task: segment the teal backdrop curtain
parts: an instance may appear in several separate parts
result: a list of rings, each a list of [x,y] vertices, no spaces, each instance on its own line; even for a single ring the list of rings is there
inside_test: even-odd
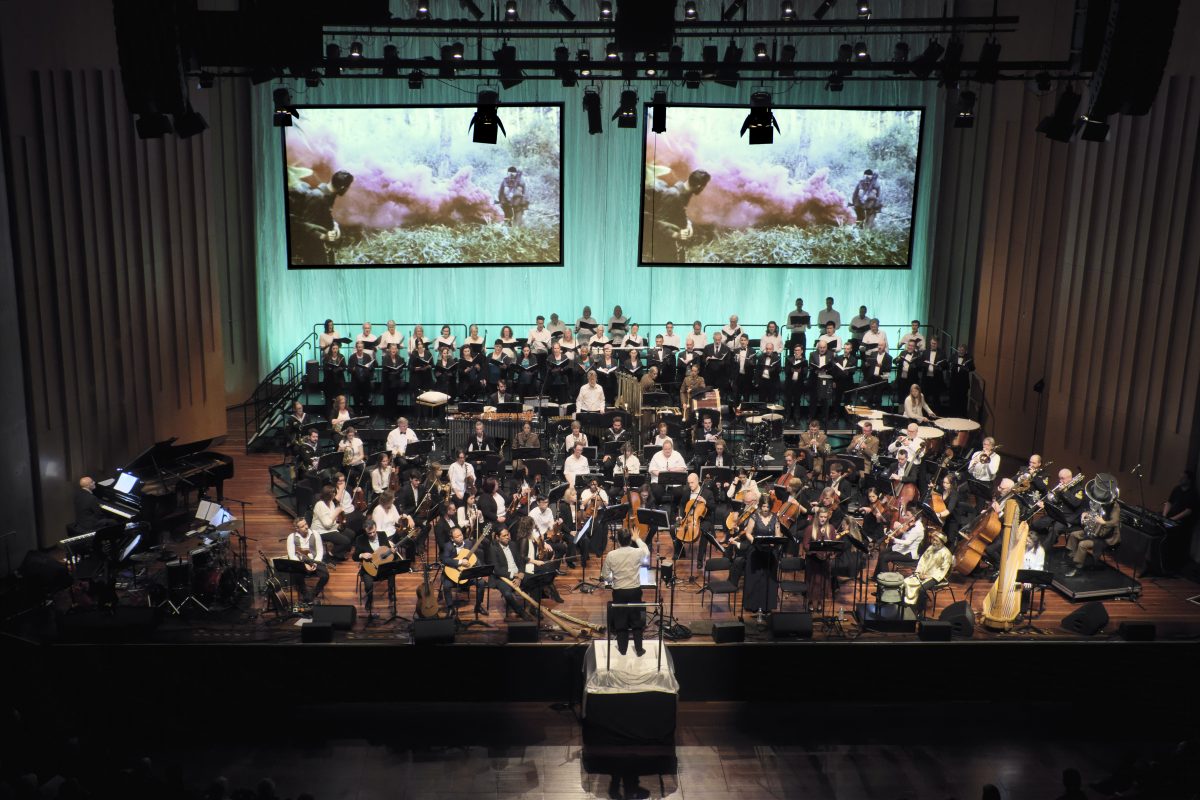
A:
[[[564,204],[563,265],[550,267],[447,267],[288,270],[285,248],[285,218],[280,133],[271,123],[273,83],[254,86],[253,119],[259,344],[264,369],[280,361],[315,324],[329,317],[342,323],[399,321],[407,334],[413,323],[432,325],[479,322],[494,339],[502,323],[511,323],[520,335],[538,313],[574,322],[585,304],[603,321],[617,304],[652,337],[663,321],[722,323],[735,312],[753,330],[771,320],[783,322],[799,296],[814,315],[829,295],[847,323],[862,303],[888,326],[893,340],[900,325],[926,315],[946,92],[929,81],[847,81],[844,92],[827,92],[819,80],[769,85],[777,105],[918,106],[926,108],[911,270],[723,267],[641,267],[637,266],[643,130],[619,130],[610,118],[623,86],[614,80],[600,83],[605,129],[601,135],[589,135],[581,102],[585,83],[566,89],[556,81],[529,80],[501,94],[502,102],[565,102],[563,170]],[[406,80],[338,79],[308,90],[301,81],[286,81],[297,104],[407,104],[472,103],[481,84],[427,77],[423,89],[410,91]],[[707,84],[696,91],[665,84],[672,102],[747,105],[755,84],[744,78],[736,89]],[[795,39],[800,59],[833,59],[837,47],[830,39]],[[435,54],[438,39],[395,42],[402,56]],[[521,56],[551,59],[557,39],[518,45]],[[867,41],[877,58],[889,58],[896,37],[888,34]],[[904,3],[904,15],[941,14],[941,3]],[[603,42],[567,42],[572,49],[587,45],[596,59],[604,54]],[[649,101],[654,84],[637,82],[641,102]],[[379,51],[390,39],[364,39],[368,52]],[[698,58],[699,41],[689,39],[687,58]],[[753,39],[740,41],[747,54],[753,53]],[[483,44],[488,58],[498,41]],[[715,2],[701,12],[716,16]],[[862,34],[849,32],[846,40],[860,40]],[[924,44],[913,39],[913,56]],[[723,50],[728,39],[713,40]]]

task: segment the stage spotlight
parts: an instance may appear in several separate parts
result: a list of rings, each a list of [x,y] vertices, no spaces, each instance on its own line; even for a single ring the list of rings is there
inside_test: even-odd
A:
[[[605,58],[609,61],[618,61],[620,57],[619,49],[615,42],[611,42],[606,45],[606,53]]]
[[[796,21],[796,13],[793,0],[782,0],[780,13],[782,21]]]
[[[349,54],[351,58],[361,58],[363,55],[363,46],[362,41],[352,41]]]
[[[1001,46],[996,38],[989,38],[984,44],[979,59],[979,66],[974,76],[974,80],[980,83],[995,83],[998,77],[998,65]]]
[[[323,84],[319,73],[315,70],[311,70],[304,77],[306,87],[311,89],[320,87]]]
[[[656,77],[658,73],[657,66],[657,53],[653,52],[647,52],[645,55],[647,66],[645,71],[646,77]]]
[[[174,126],[177,136],[182,139],[189,138],[202,132],[207,129],[208,125],[203,116],[194,110],[189,103],[186,108],[185,112],[174,116]]]
[[[651,107],[652,117],[652,131],[657,134],[666,132],[666,123],[667,111],[666,107],[667,97],[666,91],[659,90],[654,93]]]
[[[588,129],[589,135],[594,135],[602,133],[601,100],[599,92],[595,87],[589,87],[585,90],[582,102],[588,121]]]
[[[452,78],[456,75],[457,65],[463,58],[464,52],[463,46],[461,42],[456,42],[446,45],[442,45],[440,49],[440,62],[438,68],[438,76],[442,78]]]
[[[1076,126],[1082,140],[1094,142],[1103,142],[1109,139],[1110,127],[1106,117],[1081,115]]]
[[[598,17],[600,21],[610,21],[613,16],[613,6],[611,0],[602,0],[599,3]]]
[[[904,41],[899,41],[894,45],[892,58],[893,68],[893,74],[898,75],[902,75],[909,72],[909,65],[910,47],[908,43]]]
[[[1076,114],[1082,96],[1068,85],[1059,96],[1053,114],[1042,119],[1036,130],[1054,141],[1069,142],[1073,134],[1076,121]]]
[[[564,44],[556,47],[554,52],[555,60],[558,64],[555,71],[560,78],[561,82],[564,87],[572,87],[578,84],[578,76],[570,67],[568,63],[570,56],[569,50]]]
[[[423,86],[424,74],[419,70],[413,70],[408,77],[408,85],[411,90],[420,90]]]
[[[689,70],[684,73],[683,78],[685,88],[692,89],[697,89],[700,87],[702,80],[700,72],[695,70]]]
[[[839,46],[837,55],[834,66],[834,71],[841,77],[849,76],[852,72],[851,62],[853,58],[854,50],[849,43],[844,43]]]
[[[761,41],[754,44],[754,57],[756,61],[763,62],[768,60],[769,56],[766,43]]]
[[[638,128],[638,96],[635,90],[626,88],[621,93],[619,106],[610,119],[617,120],[617,128]]]
[[[497,113],[499,98],[498,92],[491,90],[480,90],[477,96],[477,109],[468,126],[469,131],[473,130],[472,141],[476,143],[497,144],[497,131],[506,134],[503,124]]]
[[[871,60],[866,44],[862,41],[854,43],[854,61],[861,63],[870,62]]]
[[[519,21],[519,15],[516,0],[506,0],[504,16],[506,21]]]
[[[524,81],[524,76],[517,62],[516,47],[506,44],[492,53],[498,67],[498,72],[501,85],[506,89],[511,89]]]
[[[774,132],[780,130],[778,123],[771,109],[771,94],[765,91],[753,92],[751,98],[750,111],[744,121],[739,135],[744,136],[749,132],[748,141],[749,145],[772,144]]]
[[[567,21],[574,21],[576,16],[574,12],[566,6],[562,0],[551,0],[549,6],[551,11],[562,17]]]
[[[682,68],[682,64],[684,52],[682,45],[674,44],[668,52],[668,56],[667,79],[673,81],[680,81],[684,79],[684,73]]]
[[[398,50],[396,46],[392,44],[387,44],[383,49],[384,66],[381,72],[383,76],[392,78],[399,77],[399,64]]]
[[[1036,74],[1030,82],[1030,90],[1039,96],[1049,93],[1053,87],[1053,78],[1049,72],[1043,71]]]
[[[684,20],[688,22],[693,22],[698,20],[699,18],[697,6],[695,0],[687,0],[684,5]]]
[[[827,91],[836,92],[841,92],[844,88],[843,78],[835,71],[831,73],[828,77],[824,87]]]
[[[703,72],[703,77],[707,79],[715,79],[718,69],[718,48],[714,45],[705,45],[702,50],[702,60],[704,65]]]
[[[859,20],[866,20],[870,19],[872,12],[869,0],[858,0],[857,5],[857,16]]]
[[[741,12],[745,4],[745,0],[733,0],[723,13],[723,20],[727,22],[732,21],[739,12]]]
[[[579,75],[586,77],[591,76],[592,72],[590,65],[590,50],[582,49],[577,52],[577,59],[580,64]]]
[[[172,126],[170,118],[166,114],[152,113],[139,115],[135,124],[137,136],[141,139],[161,138],[165,135],[172,132]],[[275,124],[282,127],[277,114]],[[289,116],[287,125],[291,124]]]
[[[794,63],[796,56],[796,48],[793,44],[789,43],[781,47],[780,56],[780,64],[779,75],[785,77],[794,77],[795,71],[793,67],[787,65]]]
[[[955,35],[948,40],[944,57],[941,63],[939,86],[955,86],[960,79],[962,70],[961,62],[964,46],[962,39]]]
[[[341,66],[337,63],[340,59],[340,48],[337,44],[331,43],[326,46],[325,77],[335,77],[341,74]]]
[[[954,123],[954,128],[973,128],[975,123],[975,118],[976,92],[965,90],[959,93],[957,101],[956,112],[956,117]]]
[[[922,53],[910,62],[910,71],[915,76],[923,79],[928,78],[945,49],[934,37]]]
[[[459,0],[460,8],[468,13],[471,17],[477,21],[479,21],[483,18],[484,13],[474,0]]]
[[[429,20],[431,17],[428,0],[417,0],[415,14],[415,19],[420,20]]]
[[[290,90],[285,87],[280,87],[273,90],[273,102],[274,106],[273,127],[291,127],[293,118],[299,118],[299,114],[293,104]]]
[[[737,68],[741,61],[743,51],[732,38],[725,51],[722,64],[717,70],[716,83],[730,87],[736,87],[739,80],[739,75]]]
[[[826,15],[836,4],[837,0],[823,0],[813,13],[813,17],[819,20],[823,19]]]
[[[204,90],[213,88],[215,84],[215,76],[212,72],[203,71],[198,75],[197,88]]]

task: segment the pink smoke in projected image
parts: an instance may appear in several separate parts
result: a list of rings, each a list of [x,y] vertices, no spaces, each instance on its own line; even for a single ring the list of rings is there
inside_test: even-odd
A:
[[[339,155],[336,143],[323,137],[312,136],[304,140],[288,138],[287,164],[307,166],[315,172],[307,181],[328,181],[334,172],[344,169],[355,176],[349,192],[334,205],[334,216],[340,224],[382,229],[427,224],[483,223],[500,220],[503,216],[492,202],[492,195],[474,183],[471,167],[463,167],[448,178],[437,178],[427,165],[412,163],[382,164],[370,154]]]
[[[672,170],[659,178],[669,184],[685,179],[693,170],[703,169],[713,176],[705,190],[691,201],[688,207],[688,215],[695,223],[733,229],[744,229],[758,226],[791,225],[802,227],[823,226],[852,223],[855,219],[844,196],[828,183],[828,169],[822,167],[806,179],[797,181],[790,178],[785,166],[732,159],[725,154],[703,152],[704,148],[686,132],[672,133],[658,142],[655,157],[659,164]]]

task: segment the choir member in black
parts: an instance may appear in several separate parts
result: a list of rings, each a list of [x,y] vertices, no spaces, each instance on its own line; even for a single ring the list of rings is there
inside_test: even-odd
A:
[[[809,357],[809,369],[810,411],[815,416],[819,411],[823,427],[828,427],[829,417],[834,400],[835,390],[833,357],[824,341],[819,340],[816,347]]]
[[[756,355],[750,351],[748,335],[741,334],[738,341],[738,348],[730,354],[730,381],[731,391],[730,402],[736,402],[744,400],[749,401],[753,389]]]
[[[331,405],[335,397],[344,392],[347,366],[346,360],[340,351],[340,344],[334,341],[322,361],[323,387],[326,407]]]
[[[869,385],[873,387],[863,393],[863,401],[868,405],[878,408],[882,400],[883,394],[891,377],[892,361],[890,354],[883,348],[879,347],[873,353],[866,356],[861,363],[864,385]]]
[[[508,391],[508,385],[506,380],[502,379],[496,383],[495,391],[485,398],[485,405],[497,406],[500,404],[518,402],[518,397]]]
[[[919,365],[919,384],[924,395],[930,403],[940,405],[945,387],[944,375],[947,365],[946,353],[940,348],[939,340],[935,337],[930,337],[928,349],[921,354]]]
[[[593,367],[597,374],[598,381],[603,389],[606,398],[615,398],[617,394],[617,373],[620,369],[620,365],[615,358],[612,344],[605,344],[600,357]]]
[[[807,374],[808,362],[804,355],[804,349],[801,345],[797,345],[792,349],[792,354],[783,366],[784,374],[785,416],[789,422],[794,424],[802,419],[801,407],[807,383]]]
[[[773,344],[767,342],[756,359],[754,369],[754,382],[757,387],[759,400],[765,403],[775,403],[778,395],[780,370],[782,365],[779,353],[775,352]]]
[[[858,365],[858,361],[855,349],[855,345],[848,340],[843,346],[842,351],[834,356],[834,371],[836,392],[835,397],[835,407],[841,408],[847,393],[853,389],[855,384],[854,376]]]
[[[913,338],[905,342],[904,349],[894,361],[895,374],[892,387],[898,412],[901,408],[904,400],[908,396],[910,387],[919,380],[919,371],[920,353]]]
[[[713,342],[703,348],[701,373],[705,381],[705,385],[710,388],[715,388],[728,394],[729,366],[731,359],[731,352],[724,342],[722,333],[718,331],[713,333]]]
[[[462,550],[471,551],[475,541],[465,539],[462,530],[456,526],[451,531],[450,540],[440,549],[440,561],[445,567],[466,568],[468,559],[460,560],[458,556]],[[443,600],[450,615],[456,615],[454,592],[457,588],[463,588],[466,584],[456,584],[444,574],[442,582]],[[483,583],[480,578],[469,582],[475,585],[476,593],[476,601],[474,610],[477,615],[488,615],[489,613],[483,605],[483,600],[485,596]],[[482,563],[482,559],[477,556],[476,564]]]
[[[497,589],[505,601],[507,611],[526,621],[533,618],[526,612],[522,600],[518,597],[510,584],[504,578],[519,586],[525,576],[526,553],[523,548],[518,547],[513,543],[510,530],[504,527],[493,539],[490,545],[489,563],[496,569],[490,579],[492,588]]]
[[[395,416],[398,412],[400,395],[404,387],[404,371],[406,367],[405,360],[400,356],[398,345],[390,344],[381,360],[382,385],[384,404],[388,416]]]
[[[433,388],[433,359],[426,348],[423,340],[416,340],[414,348],[410,354],[408,362],[410,382],[414,397]]]
[[[777,569],[778,554],[775,546],[754,546],[756,539],[780,536],[781,532],[776,514],[771,513],[771,500],[765,493],[760,499],[756,512],[745,525],[741,536],[732,542],[732,550],[727,549],[726,553],[735,559],[735,568],[731,572],[731,580],[737,581],[735,575],[744,575],[742,599],[744,610],[759,613],[773,610],[777,607],[778,591]]]
[[[949,379],[949,397],[951,414],[966,418],[968,411],[968,403],[971,379],[971,373],[975,371],[975,365],[964,344],[960,344],[949,360],[947,368]]]
[[[805,576],[808,587],[808,597],[810,608],[819,613],[824,613],[826,598],[832,599],[836,589],[832,574],[832,563],[837,553],[826,551],[817,551],[811,547],[813,542],[835,540],[837,536],[837,528],[833,522],[830,508],[820,508],[816,512],[806,536],[804,544],[805,560]]]
[[[458,363],[449,347],[443,347],[433,368],[434,384],[434,390],[448,394],[452,399],[457,397]]]
[[[483,378],[482,358],[475,356],[470,345],[463,345],[460,350],[460,355],[457,365],[457,386],[460,399],[470,401],[474,400],[483,393],[486,383]]]
[[[521,347],[521,351],[513,367],[513,371],[515,375],[517,394],[522,398],[537,395],[541,383],[540,374],[540,364],[531,347],[527,344]]]
[[[491,354],[487,358],[485,365],[485,375],[489,391],[494,391],[499,381],[507,379],[513,361],[504,351],[503,342],[496,340]]]
[[[586,348],[581,348],[578,353],[571,375],[571,384],[569,394],[570,398],[577,395],[579,388],[588,383],[587,374],[594,369],[594,364],[590,356],[590,351]]]
[[[298,442],[294,450],[295,477],[299,480],[317,476],[317,461],[320,455],[320,433],[315,427],[308,431],[308,435]]]
[[[547,393],[551,399],[560,404],[568,402],[570,387],[570,372],[572,368],[571,361],[564,356],[561,346],[556,343],[552,346],[547,365],[547,371],[545,382]]]
[[[350,360],[351,386],[356,408],[360,414],[367,413],[371,405],[371,397],[376,363],[373,352],[365,349],[365,344],[361,340],[355,343],[355,351]]]
[[[376,522],[372,519],[367,519],[364,523],[362,532],[356,538],[354,544],[354,558],[360,565],[359,577],[365,593],[365,605],[369,618],[375,616],[372,612],[374,591],[376,579],[367,572],[363,564],[371,560],[374,552],[382,547],[391,547],[386,538],[378,533]],[[387,578],[388,594],[390,600],[395,594],[395,576],[392,572]]]
[[[472,435],[468,442],[466,449],[467,452],[491,452],[495,449],[492,441],[486,435],[483,421],[476,421]]]
[[[635,350],[630,350],[621,365],[621,371],[636,379],[641,377],[643,370],[639,351]]]
[[[675,349],[665,345],[663,334],[655,336],[655,346],[647,354],[647,365],[658,367],[660,382],[667,386],[676,382],[676,368]]]

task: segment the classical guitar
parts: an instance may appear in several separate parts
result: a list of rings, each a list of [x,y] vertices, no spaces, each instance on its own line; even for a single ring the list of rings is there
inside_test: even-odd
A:
[[[463,570],[476,566],[478,562],[476,552],[482,543],[490,537],[492,527],[491,523],[486,523],[482,532],[469,550],[465,548],[459,548],[456,554],[457,566],[445,565],[444,574],[453,584],[461,585],[460,575]]]

